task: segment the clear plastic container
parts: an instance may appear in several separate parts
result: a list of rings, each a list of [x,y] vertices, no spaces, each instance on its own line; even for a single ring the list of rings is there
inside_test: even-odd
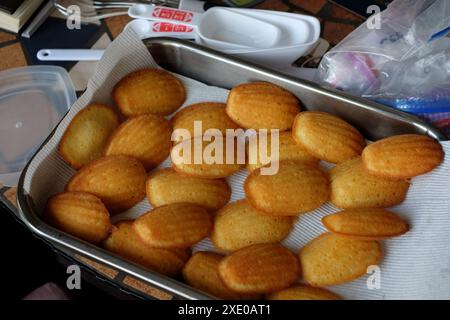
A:
[[[12,69],[0,72],[0,182],[7,186],[15,186],[18,181],[21,171],[37,149],[54,128],[76,100],[76,92],[66,70],[56,66],[31,66]]]

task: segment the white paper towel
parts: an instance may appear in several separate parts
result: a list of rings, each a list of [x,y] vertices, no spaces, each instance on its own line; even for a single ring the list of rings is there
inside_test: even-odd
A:
[[[348,299],[450,299],[450,157],[447,157],[444,163],[430,174],[413,179],[406,201],[392,210],[410,222],[411,230],[404,236],[383,242],[385,254],[380,269],[380,277],[381,281],[379,289],[369,289],[366,284],[369,274],[347,284],[330,288]],[[116,82],[132,71],[145,67],[152,67],[156,65],[146,48],[131,30],[121,34],[107,49],[93,77],[89,82],[86,92],[74,105],[58,127],[53,137],[39,152],[31,163],[24,182],[25,191],[30,194],[37,208],[41,213],[48,197],[63,190],[66,183],[74,172],[58,155],[57,146],[66,128],[76,113],[91,102],[105,103],[112,105],[111,92]],[[320,221],[322,216],[338,211],[332,205],[327,204],[317,210],[300,216],[292,232],[283,244],[296,252],[311,239],[325,231]],[[186,88],[187,99],[183,107],[197,102],[210,101],[226,102],[227,90],[206,85],[178,75]],[[228,179],[232,189],[232,201],[243,198],[244,194],[242,186],[247,174],[243,169]],[[148,202],[144,200],[133,208],[119,215],[113,217],[114,221],[126,218],[134,218],[150,209]],[[212,250],[211,242],[207,239],[196,245],[195,250]],[[450,142],[442,144],[446,153],[450,155]],[[160,167],[169,166],[171,161],[167,160]]]

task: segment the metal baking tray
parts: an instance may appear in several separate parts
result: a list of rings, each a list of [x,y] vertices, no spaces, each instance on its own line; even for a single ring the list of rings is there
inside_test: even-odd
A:
[[[416,133],[428,135],[439,140],[446,140],[445,136],[438,129],[414,116],[359,98],[341,92],[323,88],[311,82],[302,80],[240,60],[186,41],[168,38],[154,38],[143,41],[157,63],[162,67],[174,72],[197,80],[207,84],[225,88],[230,88],[241,83],[255,81],[267,81],[278,84],[289,90],[299,97],[305,109],[326,111],[340,116],[359,128],[368,139],[375,140],[391,135],[407,133]],[[72,252],[77,253],[132,276],[170,294],[176,298],[189,299],[205,299],[214,298],[176,280],[145,269],[120,257],[51,227],[42,221],[33,204],[33,199],[24,191],[23,182],[28,169],[28,164],[24,169],[19,182],[17,193],[20,218],[29,229],[39,237],[57,247],[62,247]],[[43,144],[44,146],[52,135],[52,133]]]

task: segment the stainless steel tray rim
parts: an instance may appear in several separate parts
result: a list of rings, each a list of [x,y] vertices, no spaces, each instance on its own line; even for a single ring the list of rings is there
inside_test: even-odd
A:
[[[19,214],[21,219],[30,231],[43,238],[61,245],[78,253],[115,269],[122,271],[143,281],[156,286],[166,291],[180,296],[184,298],[193,300],[204,299],[215,299],[214,297],[190,287],[174,279],[143,268],[136,264],[128,261],[115,254],[98,247],[57,229],[45,223],[33,214],[25,216],[24,212],[31,206],[28,200],[28,195],[25,194],[23,187],[23,181],[25,174],[22,172],[17,191]],[[63,239],[63,237],[70,238],[72,242]],[[27,208],[23,207],[24,203],[28,204]]]
[[[376,110],[377,112],[402,121],[409,121],[415,126],[421,129],[432,137],[440,141],[447,141],[450,139],[438,129],[432,125],[414,115],[405,112],[391,107],[380,104],[362,97],[355,96],[343,91],[328,87],[325,87],[311,81],[296,78],[290,75],[284,74],[274,69],[268,69],[260,65],[254,64],[236,57],[232,57],[219,51],[194,43],[183,40],[167,37],[156,37],[143,40],[144,44],[148,46],[152,44],[166,44],[176,47],[183,47],[195,52],[226,62],[231,65],[233,65],[273,77],[275,77],[286,82],[286,80],[293,84],[303,87],[320,94],[328,96],[335,99],[338,99],[346,103],[351,103],[356,105],[362,109],[371,111]]]

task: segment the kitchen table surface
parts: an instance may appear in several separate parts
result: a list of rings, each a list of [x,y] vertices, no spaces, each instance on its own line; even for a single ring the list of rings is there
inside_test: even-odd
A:
[[[35,288],[49,282],[57,283],[62,288],[66,287],[67,272],[64,264],[57,260],[57,255],[45,244],[36,238],[14,218],[10,209],[14,209],[15,201],[15,188],[4,187],[0,180],[0,192],[7,203],[0,204],[0,222],[2,226],[1,240],[6,250],[0,272],[1,277],[8,280],[2,287],[7,296],[13,299],[19,299]],[[55,13],[43,23],[33,36],[29,39],[0,30],[0,71],[12,68],[45,63],[36,60],[36,53],[39,49],[48,48],[95,48],[104,49],[121,31],[130,20],[129,16],[121,16],[109,18],[98,25],[82,25],[80,30],[68,30],[64,18]],[[321,37],[326,40],[332,45],[336,44],[363,22],[362,18],[331,2],[324,0],[266,0],[255,8],[292,12],[313,15],[320,19],[322,30]],[[82,93],[95,67],[96,62],[84,62],[56,63],[48,62],[44,64],[55,64],[60,65],[67,69],[78,93]],[[110,296],[92,285],[87,281],[83,281],[81,290],[73,290],[67,293],[72,297],[80,299],[97,298],[110,298]]]

